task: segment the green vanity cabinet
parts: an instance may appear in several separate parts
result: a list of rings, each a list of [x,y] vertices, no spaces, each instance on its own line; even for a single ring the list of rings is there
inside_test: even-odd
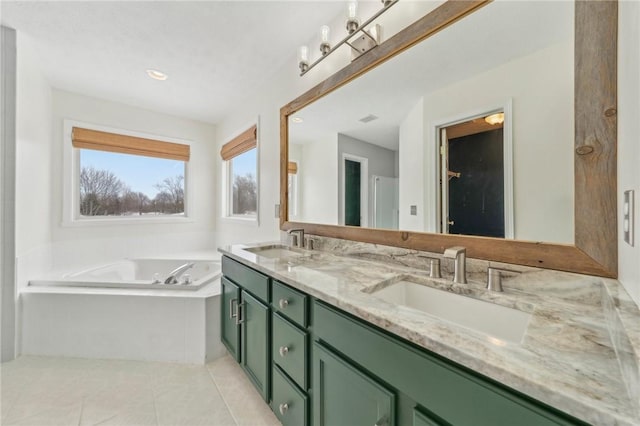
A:
[[[237,318],[237,310],[240,299],[240,287],[224,277],[221,277],[221,339],[232,357],[238,362],[240,361],[240,325]]]
[[[395,426],[395,393],[376,381],[371,375],[360,371],[338,355],[317,342],[313,344],[313,408],[314,426],[359,425]]]
[[[514,426],[587,425],[578,420],[405,340],[391,333],[226,257],[223,257],[222,300],[222,341],[240,364],[284,426],[394,426]]]
[[[269,306],[270,278],[227,257],[223,257],[221,285],[222,289],[221,324],[221,339],[231,354],[242,367],[266,402],[270,402],[271,352],[270,336],[271,332],[271,314]]]
[[[241,326],[241,365],[247,374],[261,394],[265,401],[269,402],[270,348],[270,312],[268,306],[244,290],[242,293],[242,300],[239,313]]]
[[[322,302],[315,301],[313,305],[313,322],[314,339],[340,353],[341,358],[357,366],[359,370],[372,373],[390,389],[394,389],[404,399],[412,402],[403,406],[414,406],[414,411],[398,413],[400,418],[405,419],[415,413],[415,407],[420,406],[433,415],[428,417],[424,415],[413,416],[415,424],[439,424],[461,426],[514,426],[585,425],[583,423],[555,410],[427,351],[412,345]],[[314,396],[314,410],[322,406],[322,401]],[[314,368],[317,367],[316,348],[314,344]],[[314,370],[314,393],[317,386]],[[434,419],[443,419],[441,423],[436,423]]]

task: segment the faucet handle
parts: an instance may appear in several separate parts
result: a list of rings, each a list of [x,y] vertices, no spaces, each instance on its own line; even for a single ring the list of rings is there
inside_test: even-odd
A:
[[[444,250],[443,257],[448,258],[455,258],[459,255],[462,254],[466,254],[466,248],[461,246],[453,246],[455,247],[450,247]]]
[[[441,278],[441,266],[440,259],[438,258],[427,258],[429,261],[430,270],[429,271],[429,277],[434,278]]]
[[[519,271],[515,271],[504,269],[489,267],[487,270],[488,277],[487,281],[487,285],[486,287],[488,291],[502,292],[504,291],[502,285],[502,273],[504,272],[516,274],[520,273]]]

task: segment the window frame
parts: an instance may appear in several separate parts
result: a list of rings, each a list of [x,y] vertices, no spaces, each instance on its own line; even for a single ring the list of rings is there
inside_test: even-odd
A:
[[[185,139],[172,138],[89,123],[68,119],[63,119],[63,150],[64,154],[63,165],[63,209],[62,226],[69,227],[124,225],[193,223],[192,195],[193,191],[191,175],[191,161],[185,161],[184,174],[184,215],[138,216],[81,216],[80,211],[80,187],[79,183],[80,169],[80,148],[72,147],[72,135],[73,127],[77,127],[135,137],[154,139],[159,141],[177,143],[188,145],[193,149],[193,142]]]
[[[222,185],[221,196],[221,221],[229,223],[234,223],[258,227],[260,223],[260,152],[260,124],[258,119],[249,124],[240,128],[244,129],[248,129],[254,126],[256,127],[256,144],[255,148],[256,152],[255,176],[256,180],[256,215],[236,215],[232,213],[233,203],[233,192],[232,190],[233,180],[232,176],[233,172],[233,167],[232,162],[235,157],[228,160],[220,158],[222,175],[221,178]]]

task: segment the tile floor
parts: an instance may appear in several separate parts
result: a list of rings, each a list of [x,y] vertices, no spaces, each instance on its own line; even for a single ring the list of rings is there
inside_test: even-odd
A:
[[[185,425],[238,426],[281,425],[237,364],[228,356],[204,365],[189,365],[152,362],[23,356],[14,361],[0,364],[0,424],[7,426],[42,426],[59,425],[64,426],[105,425],[136,426]]]

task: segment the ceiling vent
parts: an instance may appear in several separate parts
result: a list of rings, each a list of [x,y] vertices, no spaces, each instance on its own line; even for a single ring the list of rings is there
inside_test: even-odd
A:
[[[363,123],[367,123],[375,120],[379,118],[378,117],[372,114],[369,115],[364,117],[359,120],[359,121]]]

